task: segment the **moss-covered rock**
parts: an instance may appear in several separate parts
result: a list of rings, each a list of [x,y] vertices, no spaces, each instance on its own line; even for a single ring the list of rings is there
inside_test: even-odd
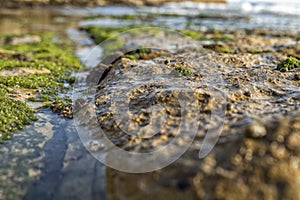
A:
[[[278,70],[285,71],[291,70],[297,68],[299,68],[300,66],[300,60],[296,59],[298,58],[291,57],[289,57],[287,58],[278,64],[276,69]]]
[[[1,95],[0,100],[0,111],[1,115],[0,120],[0,139],[7,139],[15,131],[19,129],[24,125],[29,124],[32,120],[36,119],[34,115],[34,110],[30,108],[26,102],[44,102],[45,105],[58,101],[65,102],[65,100],[58,100],[56,96],[58,92],[62,93],[70,88],[68,85],[73,83],[75,79],[71,76],[71,72],[78,69],[81,65],[77,58],[73,55],[72,48],[72,44],[67,42],[53,42],[53,34],[44,33],[40,37],[42,41],[36,42],[12,44],[11,40],[3,39],[7,41],[1,49],[5,50],[3,54],[2,60],[0,60],[0,91]],[[30,91],[28,95],[22,95],[22,91]],[[9,36],[1,36],[4,37],[11,37]],[[12,36],[15,38],[19,36]]]

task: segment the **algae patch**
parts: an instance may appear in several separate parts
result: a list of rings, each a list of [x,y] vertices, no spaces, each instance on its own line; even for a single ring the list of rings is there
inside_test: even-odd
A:
[[[286,59],[282,61],[278,64],[276,69],[282,71],[286,71],[298,68],[300,67],[300,60],[296,59],[298,58],[291,57],[290,57],[286,58]]]
[[[58,99],[57,94],[63,94],[70,89],[70,85],[75,81],[71,74],[79,68],[81,64],[73,54],[72,49],[72,44],[67,42],[53,41],[53,34],[46,33],[39,36],[41,38],[40,42],[22,43],[14,44],[7,42],[0,48],[6,50],[1,52],[0,69],[0,140],[9,138],[11,134],[37,118],[34,115],[34,110],[29,106],[28,102],[44,102],[44,105],[59,103],[65,102],[64,98]],[[23,37],[21,36],[12,36],[15,37]]]
[[[5,86],[0,84],[0,141],[2,141],[2,139],[7,139],[10,137],[10,133],[19,129],[21,129],[23,125],[29,124],[29,122],[36,119],[34,115],[32,110],[23,102],[9,98],[6,94],[7,93],[7,89]]]
[[[189,76],[191,72],[189,71],[191,70],[184,66],[176,66],[175,69],[177,71],[182,75],[185,76]]]

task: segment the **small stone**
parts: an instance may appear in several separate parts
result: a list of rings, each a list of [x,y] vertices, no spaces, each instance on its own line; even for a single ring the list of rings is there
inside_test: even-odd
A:
[[[297,153],[300,152],[300,134],[294,133],[293,133],[288,137],[287,142],[287,147],[291,150],[297,152]]]
[[[250,91],[246,91],[245,90],[244,95],[248,97],[252,97],[252,95]]]
[[[226,105],[226,110],[228,111],[232,111],[233,109],[233,104],[230,104],[230,103]]]
[[[253,122],[249,124],[245,127],[245,134],[247,137],[254,138],[260,138],[264,137],[267,133],[266,127],[263,124],[256,121],[254,122]]]

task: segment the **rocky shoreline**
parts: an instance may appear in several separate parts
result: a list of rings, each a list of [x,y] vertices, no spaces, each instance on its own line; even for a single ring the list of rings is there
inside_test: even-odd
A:
[[[71,74],[81,66],[72,53],[72,44],[51,40],[56,37],[49,35],[29,34],[25,36],[5,35],[1,36],[0,56],[2,60],[0,74],[2,102],[0,109],[9,114],[12,109],[14,114],[0,119],[4,142],[0,144],[3,161],[0,169],[1,177],[0,198],[9,199],[32,199],[37,198],[56,199],[98,199],[107,196],[112,200],[125,199],[140,199],[159,200],[168,197],[174,199],[224,199],[228,200],[251,199],[300,199],[299,187],[300,165],[300,91],[300,31],[267,29],[201,30],[175,30],[175,36],[158,32],[142,26],[104,27],[84,26],[80,28],[97,43],[101,43],[105,59],[89,73],[88,80],[96,87],[96,96],[92,96],[92,106],[86,108],[81,116],[83,123],[89,123],[91,116],[96,118],[96,123],[100,126],[112,143],[120,149],[137,153],[147,153],[161,148],[169,143],[181,133],[177,131],[183,119],[184,137],[178,139],[174,146],[182,146],[190,136],[190,129],[197,131],[192,144],[182,157],[165,168],[146,173],[134,174],[119,171],[101,164],[89,153],[104,155],[112,162],[135,162],[128,157],[117,158],[105,151],[100,133],[91,134],[92,140],[84,143],[78,137],[72,121],[51,114],[50,108],[62,116],[70,118],[79,110],[72,110],[70,98],[62,98],[74,82]],[[10,139],[11,134],[22,127],[9,128],[10,120],[21,125],[30,123],[35,110],[28,106],[40,103],[49,107],[36,115],[40,120],[33,123],[30,129],[25,129],[14,138]],[[208,144],[214,147],[210,153],[199,160],[199,151],[210,129],[214,140],[210,140]],[[228,16],[196,16],[202,18],[228,20]],[[27,102],[12,107],[9,103],[22,101]],[[181,110],[181,103],[187,102],[191,104],[185,104],[189,109]],[[18,115],[18,109],[31,116]],[[119,106],[127,102],[127,110]],[[127,15],[128,20],[135,20],[134,16]],[[171,48],[161,49],[161,43]],[[76,109],[76,103],[84,106],[83,102],[73,102]],[[87,145],[90,153],[86,151],[83,145]],[[111,16],[111,19],[116,19],[121,16]],[[215,134],[221,128],[221,135]],[[127,34],[117,35],[127,30]],[[6,157],[14,162],[6,162]],[[108,16],[95,16],[104,19]],[[62,45],[68,50],[61,50]],[[24,121],[17,121],[20,116]]]
[[[43,6],[59,6],[63,5],[84,6],[88,6],[119,5],[136,6],[149,5],[153,6],[154,5],[159,5],[163,3],[170,2],[180,2],[183,0],[141,0],[143,1],[137,0],[27,0],[21,1],[17,0],[14,0],[10,1],[1,1],[0,4],[0,8],[20,8],[26,6],[26,7]],[[226,0],[193,0],[194,2],[215,3],[226,3]]]

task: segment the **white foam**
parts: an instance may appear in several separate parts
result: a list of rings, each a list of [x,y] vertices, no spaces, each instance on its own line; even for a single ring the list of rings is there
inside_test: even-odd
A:
[[[300,15],[300,1],[296,0],[287,0],[283,1],[279,0],[242,0],[228,0],[228,6],[232,8],[236,7],[234,8],[240,9],[245,12],[256,13],[262,13],[264,12],[277,14],[294,15]]]

